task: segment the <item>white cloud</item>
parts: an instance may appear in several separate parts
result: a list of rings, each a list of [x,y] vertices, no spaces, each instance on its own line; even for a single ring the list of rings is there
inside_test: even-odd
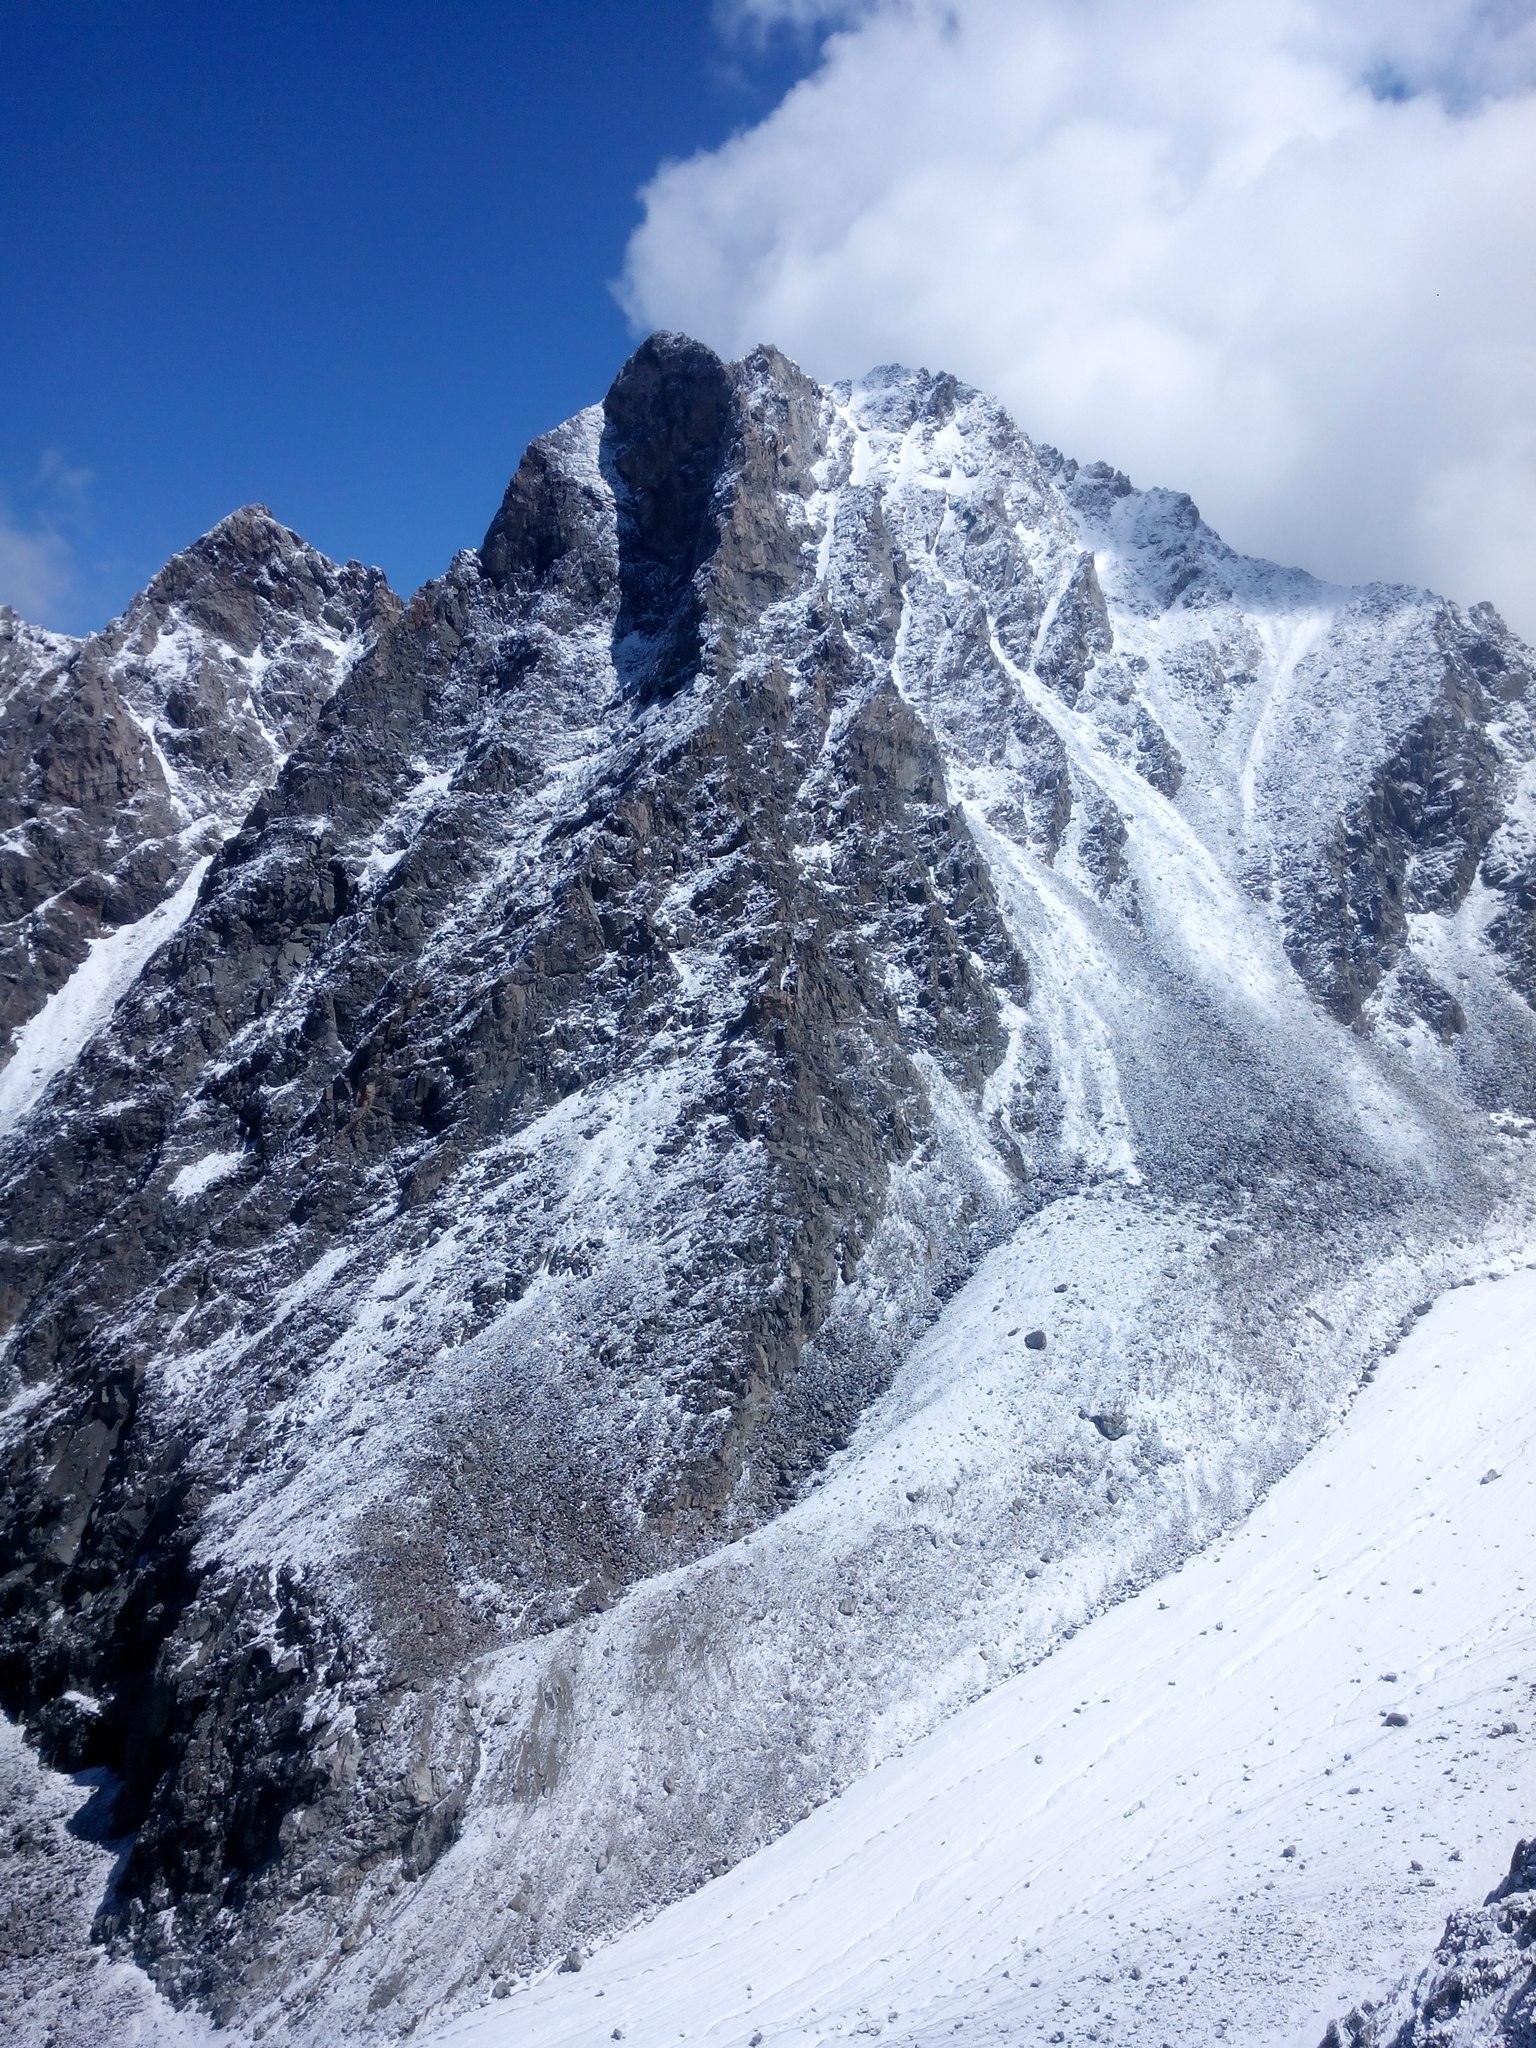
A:
[[[0,506],[0,603],[8,604],[22,617],[32,623],[51,624],[73,584],[73,558],[67,543],[57,533],[44,526],[28,527],[14,522]]]
[[[654,177],[629,251],[621,295],[636,324],[684,327],[731,354],[771,338],[824,378],[894,359],[947,368],[1005,397],[1026,429],[1085,459],[1106,456],[1140,480],[1187,487],[1233,543],[1346,578],[1377,575],[1431,583],[1465,600],[1491,594],[1528,633],[1536,621],[1536,0],[1334,0],[950,0],[875,0],[860,9],[796,0],[725,0],[739,27],[832,25],[815,70],[755,129]]]
[[[48,448],[41,453],[35,470],[16,495],[0,487],[0,604],[6,604],[31,623],[52,626],[61,624],[60,613],[77,594],[75,549],[60,529],[78,525],[88,513],[92,471],[70,463],[58,448]]]
[[[744,36],[750,39],[762,38],[783,27],[802,34],[854,20],[876,9],[881,0],[716,0],[714,12],[717,25],[729,36]]]

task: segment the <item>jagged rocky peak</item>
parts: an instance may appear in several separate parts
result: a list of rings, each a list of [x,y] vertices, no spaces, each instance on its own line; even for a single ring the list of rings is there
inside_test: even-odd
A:
[[[182,847],[186,805],[265,777],[165,943],[0,1155],[4,1201],[27,1225],[0,1242],[5,1372],[0,1691],[56,1761],[114,1771],[129,1849],[99,1932],[221,2015],[313,2022],[405,2031],[438,2004],[640,1914],[761,1842],[983,1680],[978,1630],[1037,1652],[1059,1623],[1026,1559],[1069,1556],[1105,1595],[1200,1540],[1300,1452],[1415,1290],[1519,1197],[1522,1119],[1536,1109],[1536,1023],[1519,978],[1530,948],[1528,657],[1484,618],[1412,592],[1339,590],[1232,554],[1183,500],[1039,452],[1000,406],[944,376],[893,369],[824,389],[766,347],[735,364],[666,334],[641,346],[605,398],[529,448],[482,543],[399,608],[368,571],[336,570],[258,512],[240,514],[171,566],[120,625],[56,669],[133,769],[93,812]],[[1044,1349],[1017,1350],[1080,1273],[1105,1312]],[[1299,1307],[1340,1293],[1345,1336],[1321,1352]],[[515,1868],[527,1909],[487,1919],[480,1895]],[[1000,1290],[1038,1282],[1045,1301],[1015,1330]]]
[[[332,564],[258,505],[234,513],[168,563],[119,621],[81,642],[24,626],[9,613],[0,618],[0,948],[0,1067],[12,1054],[14,1035],[80,965],[93,938],[146,918],[228,834],[267,787],[379,623],[399,608],[378,571]]]
[[[51,1394],[14,1489],[10,1696],[40,1716],[55,1755],[117,1767],[140,1834],[111,1922],[142,1948],[200,1946],[199,1987],[241,1969],[215,1932],[233,1895],[274,1911],[287,1861],[322,1855],[323,1826],[278,1836],[295,1801],[360,1827],[357,1872],[382,1854],[424,1868],[453,1836],[475,1747],[454,1676],[470,1654],[604,1608],[624,1585],[702,1552],[794,1499],[888,1377],[901,1343],[1005,1225],[1023,1175],[1003,1103],[991,1136],[981,1098],[1028,980],[974,845],[947,796],[941,748],[880,663],[818,605],[809,467],[830,415],[821,393],[768,351],[731,370],[692,345],[663,339],[638,353],[605,405],[530,451],[478,562],[464,557],[355,664],[277,784],[215,861],[196,910],[50,1105],[52,1140],[16,1154],[8,1197],[30,1215],[29,1248],[12,1258],[13,1360]],[[422,1785],[402,1805],[328,1776],[336,1726],[375,1698],[381,1671],[437,1674],[446,1689],[424,1722],[402,1697],[364,1715],[365,1776]],[[220,1785],[260,1772],[262,1825],[233,1837],[209,1808],[203,1745],[222,1716]],[[249,1659],[269,1626],[304,1647],[273,1690]],[[879,1310],[826,1331],[831,1304],[869,1269]],[[91,1298],[106,1342],[79,1348],[54,1311]],[[155,1737],[144,1732],[146,1665],[160,1673]],[[164,1343],[190,1364],[186,1381],[161,1373]],[[339,1403],[313,1407],[320,1359]],[[146,1909],[168,1889],[180,1932]],[[71,1691],[102,1702],[86,1716],[58,1702]],[[402,1276],[440,1262],[427,1294]]]
[[[659,333],[646,342],[620,373],[601,408],[534,444],[515,475],[479,554],[484,573],[497,588],[515,595],[561,587],[579,561],[588,599],[608,594],[598,562],[608,555],[615,599],[614,660],[621,685],[640,705],[666,697],[700,671],[721,666],[718,636],[750,623],[804,579],[805,515],[789,516],[784,506],[813,492],[812,467],[824,450],[821,394],[775,350],[764,348],[734,367],[689,338]]]
[[[153,733],[175,795],[184,806],[234,821],[274,775],[379,622],[399,608],[381,573],[353,561],[339,567],[274,519],[263,505],[249,505],[231,514],[166,565],[115,627],[101,637],[101,652],[128,704]]]

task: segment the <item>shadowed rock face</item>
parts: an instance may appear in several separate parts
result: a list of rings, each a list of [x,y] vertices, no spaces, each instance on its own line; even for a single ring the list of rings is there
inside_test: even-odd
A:
[[[270,783],[369,633],[397,604],[378,572],[332,564],[255,505],[235,513],[170,562],[114,625],[82,642],[34,631],[0,609],[0,1064],[10,1057],[12,1035],[78,967],[94,937],[142,918],[235,826]]]
[[[1490,843],[1504,821],[1499,749],[1492,730],[1505,707],[1523,705],[1534,679],[1530,658],[1485,605],[1460,622],[1436,622],[1445,671],[1437,702],[1413,725],[1332,835],[1292,910],[1288,949],[1299,971],[1333,1015],[1354,1026],[1387,967],[1397,958],[1413,916],[1458,912],[1486,862]],[[1422,972],[1408,1006],[1444,1037],[1463,1028],[1455,1001]],[[1520,958],[1520,895],[1528,878],[1513,870],[1497,884],[1516,904],[1499,919],[1506,951]]]
[[[400,607],[367,571],[334,569],[261,514],[239,514],[173,563],[95,652],[0,638],[31,702],[71,702],[15,771],[95,791],[62,861],[87,862],[118,815],[156,852],[219,843],[193,912],[0,1157],[10,1228],[0,1249],[9,1397],[0,1494],[0,1692],[60,1764],[109,1766],[132,1847],[99,1929],[219,2016],[278,2009],[312,1966],[361,2027],[414,2025],[410,1971],[343,1960],[444,1861],[482,1798],[523,1815],[528,1892],[557,1901],[494,1937],[521,1968],[699,1878],[814,1802],[875,1722],[893,1729],[949,1638],[886,1666],[837,1753],[763,1702],[722,1718],[686,1829],[610,1798],[602,1860],[554,1870],[577,1746],[624,1733],[560,1647],[508,1746],[482,1709],[482,1660],[600,1629],[626,1593],[707,1563],[811,1494],[879,1408],[915,1339],[988,1252],[1033,1218],[1111,1186],[1155,1213],[1266,1206],[1263,1239],[1307,1284],[1385,1218],[1486,1219],[1506,1192],[1485,1113],[1536,1108],[1536,1030],[1522,993],[1526,657],[1492,621],[1411,593],[1344,593],[1232,556],[1182,501],[1035,449],[999,409],[947,379],[896,371],[825,392],[769,348],[731,366],[682,337],[652,337],[605,399],[529,449],[480,548]],[[1270,1293],[1202,1308],[1231,1397],[1321,1416],[1335,1385],[1294,1399]],[[645,1635],[643,1686],[670,1716],[690,1662],[762,1649],[679,1616]],[[1360,1121],[1357,1061],[1377,1061],[1426,1136],[1412,1158]],[[1109,1378],[1084,1408],[1096,1448],[1131,1436],[1127,1398]],[[1420,920],[1458,932],[1476,972],[1444,991]],[[1301,717],[1328,731],[1335,781],[1294,777]],[[1507,925],[1462,929],[1487,888]],[[1096,1482],[1081,1530],[1121,1502]],[[1161,1358],[1206,1355],[1177,1332]]]

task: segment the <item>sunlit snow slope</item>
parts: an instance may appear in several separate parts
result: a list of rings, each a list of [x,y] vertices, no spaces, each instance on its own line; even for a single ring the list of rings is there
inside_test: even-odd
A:
[[[0,1131],[7,1130],[28,1112],[55,1076],[66,1070],[95,1033],[106,1023],[117,1000],[125,993],[156,949],[174,935],[194,905],[209,857],[203,857],[174,892],[135,922],[120,926],[92,941],[85,959],[16,1034],[13,1055],[0,1074]]]
[[[975,1704],[727,1875],[604,1950],[578,1974],[552,1974],[443,2038],[472,2048],[557,2048],[611,2037],[641,2048],[684,2040],[772,2048],[880,2033],[893,2042],[982,2041],[1235,2042],[1251,2048],[1311,2048],[1339,2003],[1379,1989],[1425,1954],[1451,1904],[1484,1896],[1536,1800],[1529,1712],[1536,1667],[1536,1416],[1536,1271],[1527,1269],[1443,1296],[1329,1436],[1234,1535],[1086,1627],[1044,1662]]]

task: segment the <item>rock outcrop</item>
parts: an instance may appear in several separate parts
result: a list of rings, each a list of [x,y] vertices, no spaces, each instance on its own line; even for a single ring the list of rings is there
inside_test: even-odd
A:
[[[233,830],[274,777],[378,622],[399,607],[378,572],[326,560],[257,505],[236,512],[170,562],[114,625],[82,642],[39,632],[0,607],[0,1069],[11,1054],[13,1035],[80,966],[94,938],[143,919]]]
[[[1518,1842],[1508,1874],[1481,1905],[1452,1912],[1429,1965],[1381,2005],[1358,2007],[1329,2027],[1320,2048],[1524,2048],[1536,2035],[1536,1842]]]

